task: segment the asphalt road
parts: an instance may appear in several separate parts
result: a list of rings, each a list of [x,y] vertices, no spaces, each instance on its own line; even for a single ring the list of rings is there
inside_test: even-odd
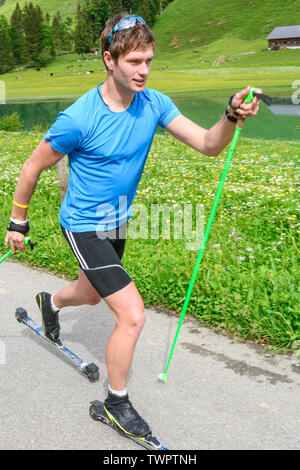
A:
[[[299,361],[293,357],[282,355],[273,356],[261,347],[224,336],[200,325],[196,321],[188,319],[183,324],[169,371],[167,384],[157,382],[157,377],[164,369],[179,319],[163,310],[146,309],[147,321],[138,343],[128,383],[129,396],[136,408],[152,427],[154,433],[169,449],[211,449],[300,449],[300,372]],[[89,415],[89,402],[106,398],[107,378],[104,355],[106,342],[113,327],[111,312],[103,301],[97,306],[68,307],[60,313],[61,336],[66,346],[88,362],[94,362],[100,367],[100,381],[92,383],[67,359],[25,326],[17,322],[14,315],[16,307],[24,307],[33,319],[40,322],[40,314],[35,301],[35,294],[40,291],[54,292],[68,283],[65,279],[8,260],[0,265],[1,328],[0,333],[0,449],[99,449],[112,450],[140,449],[138,445],[122,437],[106,426],[91,419]]]

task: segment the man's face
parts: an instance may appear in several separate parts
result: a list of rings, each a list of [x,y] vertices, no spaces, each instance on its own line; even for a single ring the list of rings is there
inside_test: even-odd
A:
[[[154,55],[152,46],[150,46],[145,50],[137,50],[131,51],[124,55],[120,55],[117,62],[112,61],[114,79],[118,85],[133,92],[140,92],[144,90],[148,76],[151,70],[152,60]]]

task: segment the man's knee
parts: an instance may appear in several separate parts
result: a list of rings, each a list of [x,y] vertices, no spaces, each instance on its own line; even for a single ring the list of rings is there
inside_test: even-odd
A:
[[[132,281],[127,287],[104,299],[114,314],[117,326],[135,336],[139,335],[145,323],[146,318],[144,310],[144,302],[133,283]]]
[[[92,294],[82,293],[81,297],[82,299],[83,304],[90,305],[97,305],[99,302],[100,304],[101,299],[100,295],[96,293],[94,295],[94,293]]]
[[[141,311],[134,315],[133,322],[133,326],[137,329],[141,331],[145,323],[146,319],[146,317],[144,311]]]
[[[88,299],[88,300],[87,304],[90,305],[96,305],[100,303],[101,299],[101,298],[99,295],[94,297]]]
[[[142,304],[137,308],[133,308],[129,313],[127,320],[128,325],[133,333],[136,334],[140,334],[141,331],[145,323],[146,319],[145,313],[144,310],[144,305]]]

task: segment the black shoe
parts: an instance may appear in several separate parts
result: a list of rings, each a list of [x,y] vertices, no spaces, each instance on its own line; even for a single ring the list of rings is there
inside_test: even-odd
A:
[[[60,326],[59,323],[58,312],[54,312],[51,305],[51,294],[44,292],[40,292],[36,297],[37,303],[42,315],[42,324],[44,332],[46,337],[52,341],[55,341],[59,339]]]
[[[128,395],[121,397],[114,395],[109,392],[108,396],[104,403],[104,409],[106,413],[108,418],[117,425],[120,429],[126,433],[139,437],[143,437],[151,433],[151,431],[148,425],[140,416],[134,408],[129,400]]]

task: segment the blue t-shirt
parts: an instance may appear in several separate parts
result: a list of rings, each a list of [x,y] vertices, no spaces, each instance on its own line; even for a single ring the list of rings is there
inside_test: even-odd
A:
[[[122,112],[114,112],[106,106],[102,98],[101,85],[90,90],[64,111],[59,114],[55,122],[44,137],[56,151],[67,154],[69,158],[69,185],[67,193],[60,210],[60,222],[63,227],[70,231],[76,232],[112,230],[126,222],[131,216],[131,208],[158,123],[164,128],[180,113],[170,98],[160,92],[150,89],[135,94],[134,100],[129,108]]]

